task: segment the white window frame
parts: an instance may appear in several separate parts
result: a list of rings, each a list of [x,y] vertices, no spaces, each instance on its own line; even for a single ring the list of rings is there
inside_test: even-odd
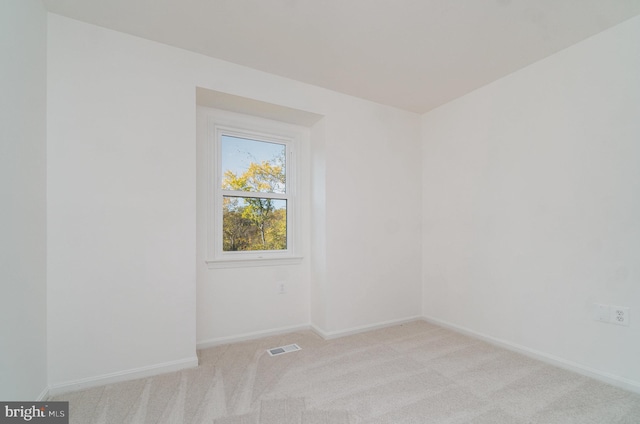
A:
[[[207,157],[208,161],[207,206],[207,263],[210,268],[221,268],[297,264],[303,260],[298,251],[300,230],[300,202],[297,190],[300,184],[299,161],[298,151],[301,143],[308,138],[308,129],[294,125],[252,116],[214,109],[207,109]],[[287,248],[283,250],[257,251],[223,251],[223,196],[231,193],[245,198],[248,192],[235,192],[222,189],[223,173],[221,159],[222,135],[244,138],[260,141],[282,144],[286,146],[286,193],[256,193],[262,198],[285,199],[287,203]]]

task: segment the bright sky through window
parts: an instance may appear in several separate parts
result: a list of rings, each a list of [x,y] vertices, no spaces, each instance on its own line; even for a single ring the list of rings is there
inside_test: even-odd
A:
[[[285,145],[276,143],[260,141],[226,135],[222,135],[221,140],[221,148],[222,170],[224,176],[227,171],[233,172],[237,176],[242,175],[248,171],[252,163],[260,165],[265,162],[274,165],[282,166],[284,174],[285,162]],[[285,187],[279,183],[272,192],[281,193],[285,193]],[[264,191],[266,190],[258,189],[254,191]]]

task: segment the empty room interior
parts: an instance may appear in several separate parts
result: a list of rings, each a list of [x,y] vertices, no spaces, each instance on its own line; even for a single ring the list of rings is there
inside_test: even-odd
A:
[[[335,1],[261,0],[3,0],[0,6],[0,108],[1,277],[0,401],[69,401],[71,423],[517,423],[640,423],[640,1],[632,0]]]

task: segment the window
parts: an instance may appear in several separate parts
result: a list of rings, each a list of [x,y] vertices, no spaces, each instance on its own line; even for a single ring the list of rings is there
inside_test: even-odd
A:
[[[211,267],[220,267],[293,263],[301,261],[296,252],[298,229],[298,202],[296,190],[298,185],[296,150],[305,133],[304,129],[288,124],[227,112],[218,111],[208,114],[209,184],[209,201],[208,262]]]

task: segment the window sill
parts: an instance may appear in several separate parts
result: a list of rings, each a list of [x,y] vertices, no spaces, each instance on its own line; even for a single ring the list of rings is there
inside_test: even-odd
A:
[[[301,263],[304,257],[289,257],[254,258],[246,259],[230,259],[208,260],[206,262],[209,269],[236,268],[270,266],[291,265],[297,265]]]

